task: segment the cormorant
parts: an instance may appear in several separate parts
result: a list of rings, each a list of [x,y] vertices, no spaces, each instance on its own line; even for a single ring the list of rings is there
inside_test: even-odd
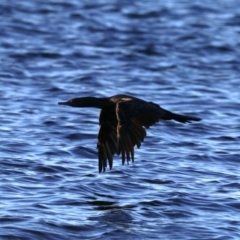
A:
[[[66,105],[74,107],[93,107],[101,109],[99,120],[100,127],[98,135],[98,142],[97,144],[98,152],[99,172],[105,171],[108,163],[111,170],[112,169],[113,163],[113,154],[121,155],[122,159],[122,164],[131,160],[134,161],[134,146],[140,147],[143,141],[146,136],[146,132],[145,128],[148,128],[152,125],[161,120],[174,120],[183,123],[194,121],[200,121],[200,118],[176,114],[162,108],[158,105],[152,102],[147,102],[135,97],[124,95],[117,95],[107,98],[86,97],[75,98],[65,102],[59,102],[58,105]]]

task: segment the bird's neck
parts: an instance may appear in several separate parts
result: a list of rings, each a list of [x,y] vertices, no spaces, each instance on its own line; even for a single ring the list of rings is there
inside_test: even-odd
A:
[[[102,109],[104,108],[113,106],[113,102],[109,101],[109,99],[108,98],[104,98],[88,97],[84,97],[80,99],[80,103],[79,107],[93,107]]]

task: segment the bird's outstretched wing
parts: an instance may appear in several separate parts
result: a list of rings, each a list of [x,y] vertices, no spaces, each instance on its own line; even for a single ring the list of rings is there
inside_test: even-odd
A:
[[[100,129],[99,130],[97,147],[98,149],[99,171],[100,172],[105,171],[108,163],[110,168],[111,169],[113,165],[113,156],[117,151],[117,121],[115,109],[111,111],[103,109],[102,109],[100,113],[99,121],[100,125]]]
[[[140,147],[142,142],[146,136],[146,132],[144,128],[142,123],[136,118],[131,118],[132,114],[128,105],[123,103],[117,104],[117,109],[102,109],[100,113],[99,121],[100,127],[98,135],[98,142],[97,144],[98,152],[99,172],[105,171],[108,164],[110,169],[112,168],[113,164],[113,156],[116,152],[118,155],[122,154],[122,164],[126,163],[125,162],[125,158],[129,162],[131,158],[134,162],[134,146]]]
[[[157,104],[144,102],[143,100],[142,102],[131,100],[133,101],[122,101],[117,104],[116,113],[118,122],[117,125],[117,141],[118,145],[117,150],[117,154],[122,154],[122,164],[126,163],[125,162],[125,158],[129,163],[131,155],[132,162],[134,160],[134,146],[140,147],[146,135],[146,131],[145,131],[144,127],[148,128],[152,125],[159,121],[163,116],[164,118],[165,110],[161,109]]]
[[[199,121],[199,118],[191,117],[173,113],[160,107],[160,106],[151,102],[147,102],[137,99],[131,99],[128,101],[119,101],[116,105],[116,109],[108,110],[110,109],[102,109],[100,115],[100,128],[98,138],[98,146],[99,172],[105,171],[108,163],[111,170],[113,163],[113,155],[116,153],[122,157],[122,164],[131,160],[134,161],[134,146],[140,147],[146,136],[146,132],[145,128],[148,128],[162,119],[165,120],[175,120],[183,123],[193,121]]]

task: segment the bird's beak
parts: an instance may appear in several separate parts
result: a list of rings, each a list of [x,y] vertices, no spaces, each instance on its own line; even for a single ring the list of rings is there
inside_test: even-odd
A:
[[[58,102],[58,105],[69,105],[69,103],[67,102]]]

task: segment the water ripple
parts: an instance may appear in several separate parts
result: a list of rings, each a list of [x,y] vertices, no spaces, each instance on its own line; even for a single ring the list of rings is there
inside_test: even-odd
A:
[[[193,2],[160,1],[156,3],[133,1],[109,2],[104,0],[93,2],[85,1],[19,1],[14,3],[4,0],[0,4],[1,51],[0,128],[0,162],[1,184],[0,239],[155,239],[239,239],[240,235],[239,152],[240,137],[239,132],[239,108],[240,90],[239,85],[240,55],[239,44],[240,18],[239,7],[236,1],[222,1],[216,4],[209,1]],[[172,122],[161,122],[147,130],[148,135],[140,149],[136,149],[135,162],[122,166],[120,156],[114,156],[114,167],[103,174],[97,174],[97,155],[98,109],[81,109],[59,107],[56,102],[79,96],[110,96],[119,93],[128,94],[158,103],[163,107],[177,112],[202,117],[202,122],[185,125]]]

